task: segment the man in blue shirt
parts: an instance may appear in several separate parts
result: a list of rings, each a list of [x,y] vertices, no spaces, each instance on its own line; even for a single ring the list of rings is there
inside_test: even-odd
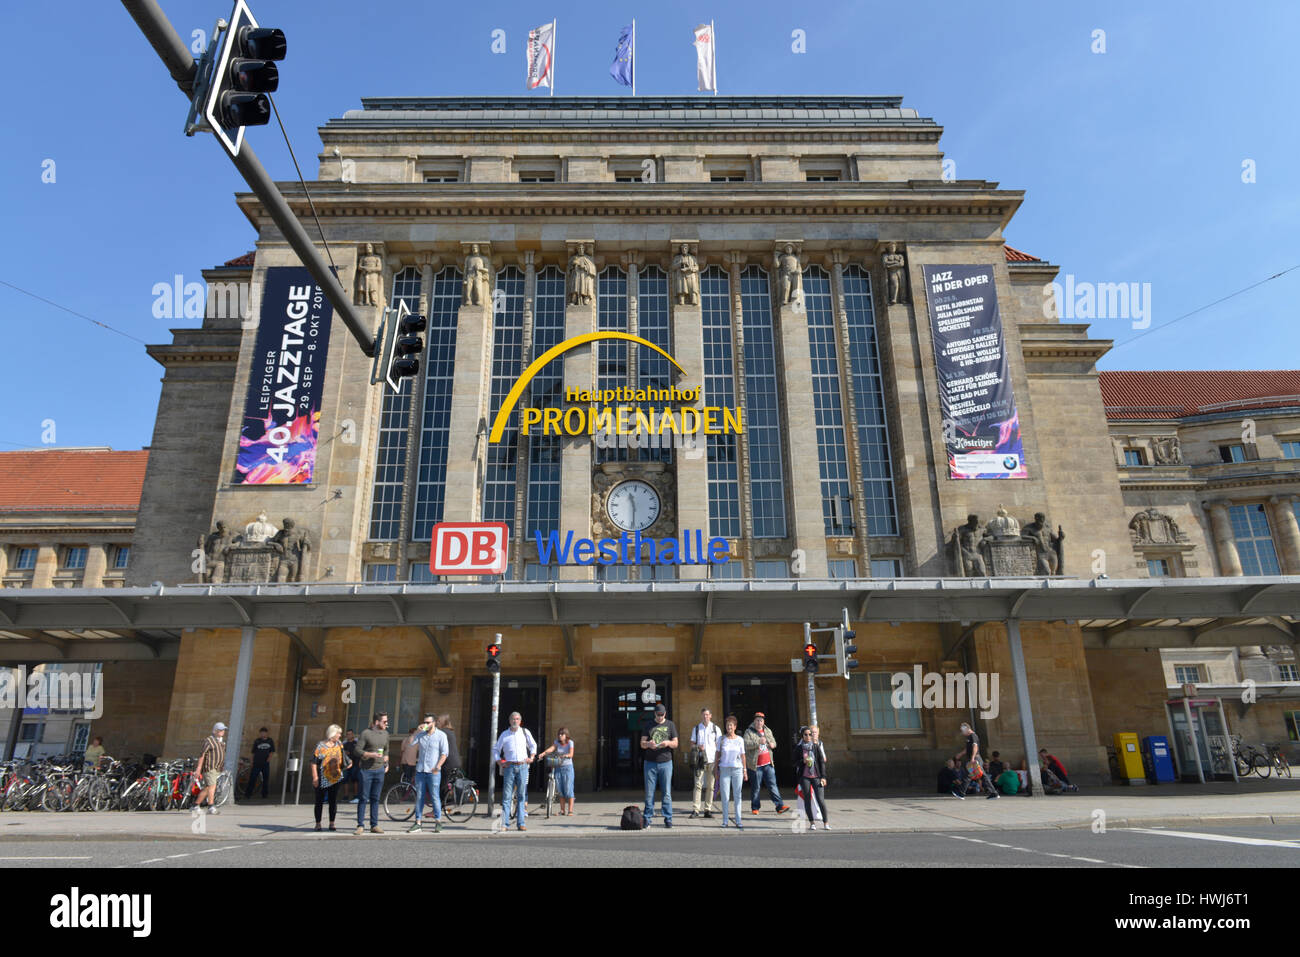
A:
[[[426,798],[431,798],[434,814],[434,833],[442,831],[442,809],[439,791],[442,764],[447,760],[449,750],[448,741],[444,732],[437,728],[434,716],[430,714],[425,716],[414,737],[414,743],[418,751],[415,775],[416,798],[415,823],[408,829],[408,833],[422,831],[422,816]]]

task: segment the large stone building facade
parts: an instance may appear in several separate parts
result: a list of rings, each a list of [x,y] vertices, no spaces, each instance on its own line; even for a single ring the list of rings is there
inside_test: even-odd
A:
[[[129,574],[131,583],[208,586],[234,581],[431,583],[430,538],[438,522],[504,522],[511,542],[504,580],[594,590],[612,611],[626,589],[652,590],[666,580],[832,581],[953,575],[955,531],[972,515],[997,531],[1034,526],[1053,544],[1055,573],[1090,578],[1099,554],[1128,578],[1148,576],[1147,541],[1134,539],[1133,511],[1151,505],[1118,460],[1095,365],[1110,343],[1043,313],[1043,291],[1057,267],[1006,246],[1003,233],[1025,196],[983,180],[945,180],[939,126],[892,98],[721,98],[691,99],[378,99],[325,124],[313,201],[343,284],[373,324],[399,303],[428,319],[422,368],[399,392],[374,382],[374,367],[336,317],[330,334],[313,481],[302,485],[237,484],[234,476],[268,270],[298,261],[252,195],[238,201],[259,235],[256,253],[204,274],[211,284],[249,284],[248,314],[211,304],[204,323],[149,351],[166,369]],[[495,628],[448,620],[385,628],[335,626],[257,632],[247,724],[317,738],[328,722],[359,729],[381,707],[404,733],[426,709],[453,715],[475,775],[486,774],[489,681],[482,650],[497,629],[506,636],[502,711],[517,709],[544,735],[565,724],[579,743],[579,783],[588,788],[638,784],[637,722],[661,699],[685,729],[703,707],[748,721],[760,709],[785,741],[808,716],[809,699],[790,667],[804,640],[795,591],[788,623],[628,623],[596,611],[590,623]],[[817,713],[840,782],[929,786],[938,763],[957,749],[957,723],[973,718],[987,742],[1016,761],[1025,757],[1006,634],[1001,623],[879,622],[858,625],[859,668],[849,680],[820,682]],[[991,273],[1021,432],[1026,478],[950,479],[924,266],[985,266]],[[1026,623],[1021,631],[1038,738],[1087,780],[1103,777],[1111,732],[1166,733],[1159,651],[1088,647],[1079,620]],[[566,390],[701,389],[694,405],[733,411],[742,427],[665,448],[589,435],[525,434],[520,408],[563,407]],[[228,708],[240,632],[195,630],[183,634],[158,733],[163,754],[191,751]],[[551,533],[598,540],[634,526],[657,539],[719,540],[726,564],[557,564],[541,545]],[[1002,673],[999,708],[897,709],[890,702],[892,673],[923,671]],[[537,371],[497,442],[490,435],[513,386],[538,356],[577,336],[594,336]],[[1209,567],[1206,543],[1172,539],[1168,575]],[[292,206],[309,215],[301,187],[281,184]],[[1194,497],[1184,469],[1160,477]],[[123,667],[122,684],[159,685]]]

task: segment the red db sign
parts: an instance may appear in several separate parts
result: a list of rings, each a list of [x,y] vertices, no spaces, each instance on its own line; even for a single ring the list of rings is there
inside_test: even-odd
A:
[[[484,522],[480,523],[439,523],[434,526],[430,558],[430,571],[438,575],[485,575],[504,574],[506,569],[508,529],[506,523]]]

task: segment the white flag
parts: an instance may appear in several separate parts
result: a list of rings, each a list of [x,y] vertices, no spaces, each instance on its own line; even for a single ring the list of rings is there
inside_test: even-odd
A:
[[[716,72],[714,34],[712,26],[702,24],[694,30],[694,42],[697,52],[697,70],[698,90],[702,92],[707,91],[716,92]]]
[[[554,21],[529,31],[526,53],[527,57],[527,88],[531,90],[540,87],[553,87],[555,25]]]

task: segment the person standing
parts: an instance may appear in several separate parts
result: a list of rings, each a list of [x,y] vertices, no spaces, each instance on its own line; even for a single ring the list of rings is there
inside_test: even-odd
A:
[[[704,707],[701,711],[701,722],[692,730],[691,738],[692,747],[691,751],[694,782],[693,791],[693,809],[690,817],[712,818],[712,814],[717,745],[722,734],[711,719],[711,711]],[[701,813],[702,791],[704,808]]]
[[[801,731],[801,741],[795,750],[795,769],[803,794],[806,815],[810,825],[810,830],[816,830],[817,826],[813,809],[813,796],[826,830],[831,830],[824,801],[824,789],[826,782],[826,770],[823,752],[819,742],[814,740],[813,729],[804,727]]]
[[[266,727],[261,727],[259,731],[259,735],[252,744],[252,764],[248,782],[244,795],[245,799],[250,798],[256,782],[260,776],[261,782],[261,795],[264,800],[268,797],[269,771],[269,765],[270,755],[275,752],[275,745]]]
[[[444,713],[437,716],[437,727],[442,730],[448,741],[448,755],[443,767],[443,773],[449,780],[454,776],[452,772],[461,771],[461,766],[457,737],[449,714]]]
[[[226,748],[225,737],[227,726],[220,721],[213,726],[212,734],[206,739],[195,771],[196,777],[201,783],[202,788],[195,801],[197,807],[202,808],[206,799],[211,814],[219,814],[215,804],[215,792],[221,771],[224,765]]]
[[[516,820],[518,831],[525,831],[527,788],[529,769],[537,752],[537,745],[533,734],[522,726],[522,717],[519,712],[512,712],[509,717],[509,727],[502,731],[494,747],[493,756],[503,776],[503,826],[508,829],[513,796],[518,793]]]
[[[717,761],[722,817],[722,827],[727,827],[728,805],[732,805],[732,815],[736,829],[743,830],[740,807],[744,780],[748,777],[744,739],[737,734],[738,720],[735,715],[729,715],[724,720],[725,734],[719,739]]]
[[[960,732],[965,738],[965,747],[954,756],[958,764],[958,783],[953,792],[954,796],[964,800],[968,785],[974,774],[977,758],[983,768],[979,737],[968,722],[961,722]],[[990,789],[986,799],[1001,798],[995,787]],[[976,780],[985,781],[987,776],[982,775]]]
[[[106,753],[103,743],[103,736],[95,736],[92,740],[91,744],[86,748],[83,757],[83,767],[87,770],[92,770],[98,765],[99,761]]]
[[[415,743],[416,734],[421,730],[422,725],[418,725],[411,728],[407,737],[402,741],[400,771],[402,781],[413,783],[418,756],[418,749]]]
[[[344,779],[344,774],[350,763],[340,741],[342,730],[337,724],[327,727],[325,738],[317,744],[311,764],[314,798],[315,831],[321,831],[322,807],[327,800],[329,807],[329,831],[335,831],[338,792]]]
[[[356,753],[357,740],[355,731],[349,729],[346,733],[342,746],[347,757],[349,764],[345,773],[344,783],[350,786],[351,795],[349,803],[358,803],[358,785],[360,778],[359,758]]]
[[[557,732],[553,744],[537,756],[540,760],[553,752],[557,755],[558,761],[554,769],[557,795],[560,799],[560,815],[566,815],[564,800],[568,802],[567,815],[572,817],[574,804],[574,744],[566,727],[560,727]]]
[[[374,715],[372,725],[360,734],[356,747],[361,767],[357,814],[357,826],[353,834],[360,836],[365,833],[364,821],[367,802],[370,802],[370,832],[376,834],[384,833],[378,824],[379,805],[384,777],[389,767],[388,747],[389,743],[388,725],[389,715],[381,712]]]
[[[761,806],[762,789],[766,787],[778,814],[791,810],[782,800],[777,786],[772,754],[776,747],[775,736],[765,724],[765,713],[757,712],[751,725],[744,734],[747,762],[754,772],[751,778],[751,814],[757,815]]]
[[[441,771],[447,758],[448,744],[446,736],[436,725],[436,718],[430,713],[417,728],[414,738],[417,754],[414,769],[416,793],[415,821],[407,833],[421,831],[423,810],[426,799],[431,797],[434,813],[434,832],[442,832],[442,807],[440,793]]]
[[[654,709],[654,719],[641,739],[640,745],[645,754],[643,770],[645,789],[644,819],[647,828],[653,817],[654,798],[656,789],[663,788],[662,811],[667,829],[672,827],[671,783],[673,751],[678,747],[678,733],[674,723],[666,718],[666,707],[660,702]]]

